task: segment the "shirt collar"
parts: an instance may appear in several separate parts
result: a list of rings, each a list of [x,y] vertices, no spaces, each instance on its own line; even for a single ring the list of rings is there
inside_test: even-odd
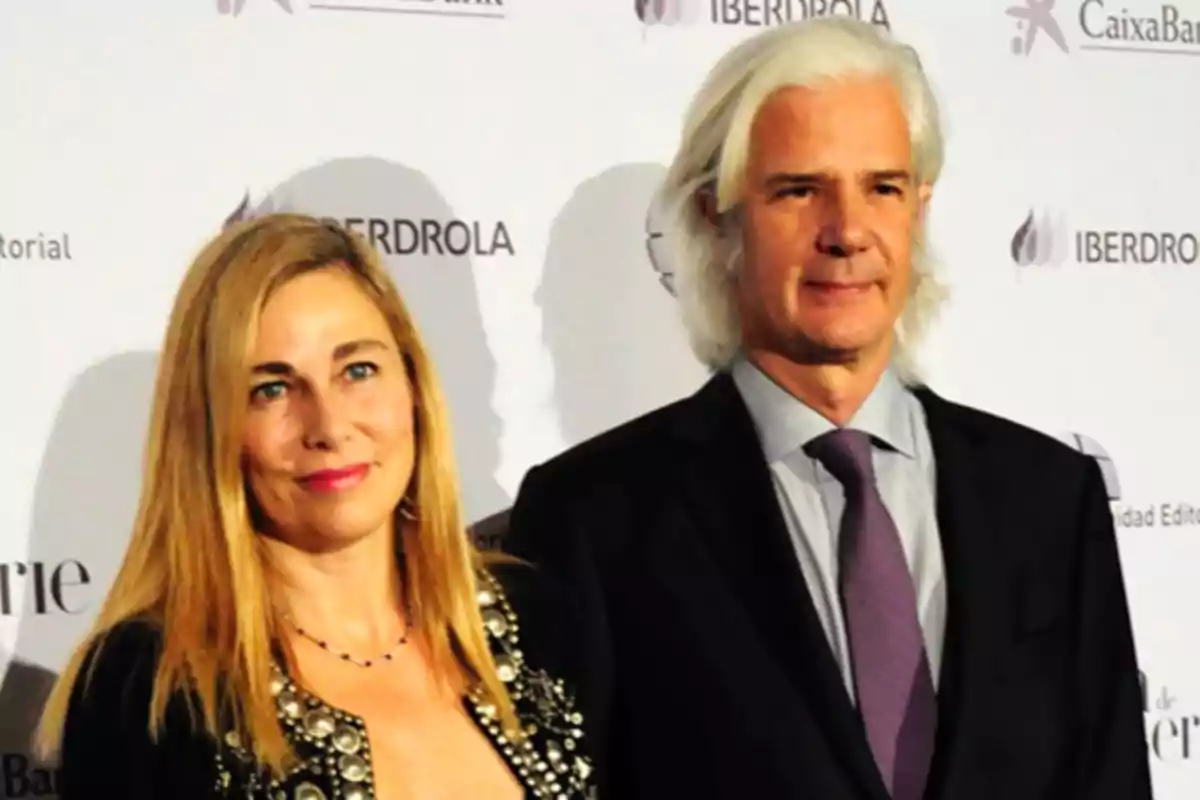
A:
[[[819,436],[837,428],[834,424],[785,390],[743,356],[739,355],[732,364],[731,375],[752,417],[768,462],[774,462],[802,447]],[[911,458],[915,457],[915,444],[904,401],[907,391],[890,367],[884,373],[864,402],[844,427],[867,432],[875,442]]]

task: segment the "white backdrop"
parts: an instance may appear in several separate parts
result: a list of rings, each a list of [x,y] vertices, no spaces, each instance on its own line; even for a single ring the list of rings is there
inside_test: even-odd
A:
[[[933,238],[955,295],[925,354],[932,386],[944,394],[1066,438],[1105,459],[1147,688],[1146,726],[1159,798],[1200,797],[1200,652],[1188,634],[1194,565],[1200,562],[1199,486],[1192,458],[1197,445],[1192,325],[1200,295],[1197,134],[1200,130],[1200,0],[999,0],[656,0],[648,5],[628,0],[87,0],[6,1],[0,11],[0,361],[5,377],[0,443],[0,798],[53,796],[53,775],[34,769],[23,750],[40,698],[108,586],[128,533],[156,348],[181,274],[198,245],[240,206],[298,208],[356,222],[383,250],[428,337],[450,394],[470,515],[477,519],[507,506],[526,467],[579,440],[694,389],[703,380],[648,256],[648,199],[673,150],[684,105],[717,55],[764,24],[814,13],[857,13],[887,25],[918,47],[941,95],[949,141],[947,170],[933,205]]]

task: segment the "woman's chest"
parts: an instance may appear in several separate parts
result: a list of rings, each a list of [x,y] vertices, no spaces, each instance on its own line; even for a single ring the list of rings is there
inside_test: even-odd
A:
[[[359,715],[370,741],[375,798],[382,800],[407,800],[411,798],[434,800],[455,800],[466,797],[484,797],[499,800],[521,800],[525,795],[524,789],[510,765],[461,704],[391,705],[384,700]]]
[[[410,692],[382,691],[363,696],[342,695],[337,708],[305,693],[286,679],[278,686],[277,703],[285,736],[298,758],[283,776],[272,777],[251,769],[249,756],[238,747],[235,739],[228,739],[217,761],[217,786],[221,797],[268,798],[272,800],[393,800],[485,797],[500,800],[521,800],[526,793],[515,769],[470,711],[472,707],[446,700],[415,701]]]

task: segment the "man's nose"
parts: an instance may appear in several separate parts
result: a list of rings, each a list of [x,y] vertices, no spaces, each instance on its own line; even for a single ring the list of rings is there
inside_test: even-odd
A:
[[[848,191],[840,191],[826,202],[824,218],[819,233],[818,248],[826,254],[837,257],[847,257],[866,249],[869,243],[867,220],[868,207],[866,201],[854,192]]]

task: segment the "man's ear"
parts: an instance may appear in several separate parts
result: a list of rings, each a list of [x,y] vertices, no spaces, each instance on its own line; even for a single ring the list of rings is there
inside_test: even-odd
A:
[[[696,190],[694,197],[696,209],[700,216],[707,221],[717,236],[723,235],[723,229],[721,215],[718,209],[715,187],[712,183],[708,183]]]
[[[918,203],[917,212],[917,220],[924,223],[926,217],[929,203],[931,199],[933,187],[928,183],[921,183],[917,189],[917,199]]]

